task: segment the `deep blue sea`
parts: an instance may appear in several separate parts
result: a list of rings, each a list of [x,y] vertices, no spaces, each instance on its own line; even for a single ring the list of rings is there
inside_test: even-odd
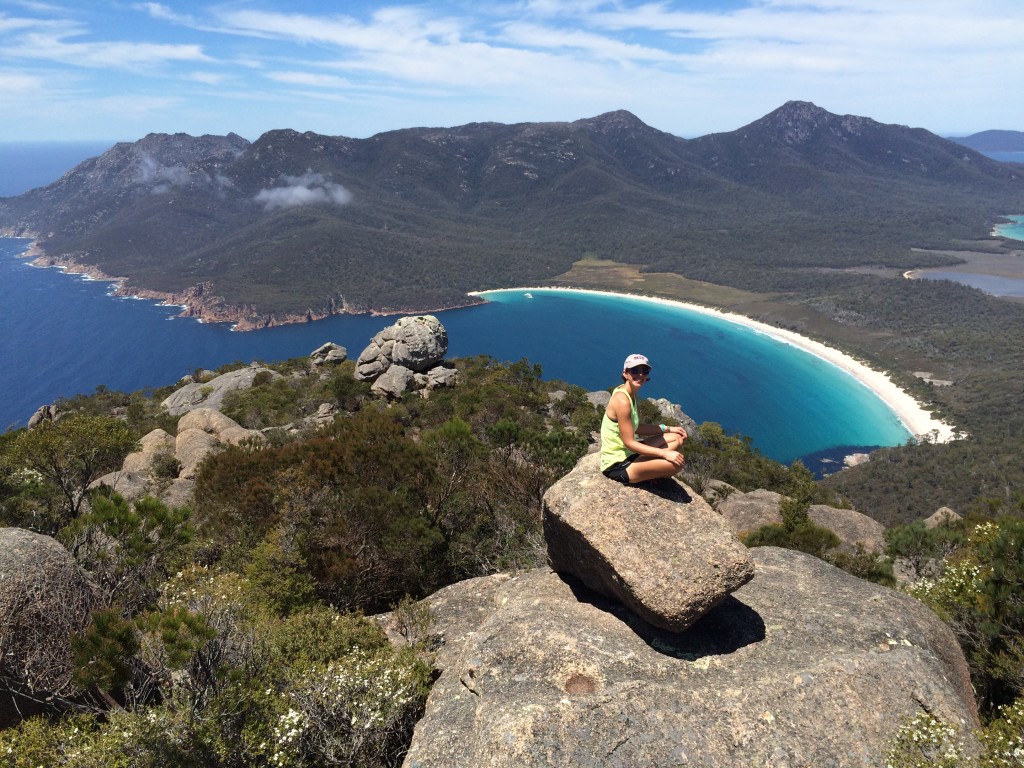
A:
[[[449,333],[449,357],[487,354],[505,362],[524,358],[541,364],[545,378],[561,379],[591,390],[617,385],[623,358],[636,350],[650,356],[655,370],[643,394],[678,402],[694,420],[719,422],[727,431],[749,435],[764,454],[785,462],[819,453],[831,460],[864,447],[900,444],[910,436],[891,411],[866,388],[834,366],[742,326],[655,302],[573,292],[533,291],[530,299],[521,290],[488,293],[489,304],[437,313]],[[320,321],[240,334],[227,326],[174,317],[180,310],[148,301],[111,297],[108,284],[36,267],[17,257],[29,243],[24,239],[0,238],[0,333],[3,339],[3,360],[0,369],[0,428],[21,426],[38,406],[60,397],[93,392],[98,385],[125,391],[169,385],[199,367],[214,368],[228,362],[272,361],[307,355],[327,340],[340,343],[355,357],[378,330],[394,322],[395,317],[339,316]]]
[[[450,336],[449,357],[487,354],[505,362],[523,358],[541,364],[545,378],[561,379],[588,389],[603,389],[617,384],[622,360],[632,351],[649,355],[655,370],[642,394],[676,401],[696,421],[717,421],[729,432],[748,435],[765,455],[786,462],[802,457],[813,469],[832,468],[846,453],[905,442],[910,436],[892,412],[865,387],[832,365],[742,326],[655,302],[567,292],[533,291],[528,299],[521,290],[489,293],[487,305],[438,313]],[[0,237],[0,430],[21,426],[39,405],[76,394],[93,392],[98,385],[126,391],[169,385],[197,368],[214,368],[229,362],[272,361],[306,355],[326,341],[340,343],[355,357],[377,331],[395,321],[396,317],[340,316],[316,322],[244,333],[232,332],[228,326],[177,318],[178,309],[145,301],[110,297],[110,286],[51,269],[37,269],[18,257],[29,241]],[[3,173],[0,194],[16,194],[51,182],[79,162],[110,146],[76,144],[29,163],[34,172]],[[18,167],[4,156],[13,145],[0,145],[0,170]]]

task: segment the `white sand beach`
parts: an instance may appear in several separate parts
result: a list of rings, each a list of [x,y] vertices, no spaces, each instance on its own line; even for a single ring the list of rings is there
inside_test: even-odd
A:
[[[960,435],[956,428],[938,419],[883,373],[875,370],[845,353],[797,333],[759,322],[741,315],[695,304],[656,297],[588,289],[565,288],[524,287],[504,290],[520,292],[563,292],[570,291],[643,300],[672,306],[712,316],[745,326],[779,341],[796,347],[840,368],[868,388],[892,410],[900,421],[915,438],[947,443]],[[475,291],[470,294],[478,297],[492,291]]]

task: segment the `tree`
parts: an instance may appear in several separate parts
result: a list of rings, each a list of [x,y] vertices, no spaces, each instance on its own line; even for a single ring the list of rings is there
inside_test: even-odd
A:
[[[66,519],[73,519],[78,516],[89,485],[104,474],[118,467],[137,442],[125,424],[117,419],[101,416],[87,416],[74,414],[55,422],[43,422],[35,428],[20,433],[8,447],[6,459],[14,468],[32,470],[57,489]]]

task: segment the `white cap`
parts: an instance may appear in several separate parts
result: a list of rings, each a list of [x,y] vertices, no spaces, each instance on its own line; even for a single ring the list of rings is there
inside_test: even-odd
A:
[[[651,367],[647,357],[640,354],[631,354],[626,358],[623,366],[623,370],[627,370],[640,365],[645,365]]]

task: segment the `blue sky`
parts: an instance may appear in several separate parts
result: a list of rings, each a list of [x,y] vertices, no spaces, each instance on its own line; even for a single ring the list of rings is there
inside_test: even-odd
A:
[[[653,127],[684,137],[737,129],[792,99],[812,101],[830,111],[925,128],[942,135],[963,135],[991,128],[1024,130],[1024,101],[1019,94],[1024,64],[1024,2],[1020,0],[639,0],[484,0],[380,3],[321,0],[259,0],[136,2],[129,0],[0,0],[0,141],[135,140],[150,132],[237,133],[252,140],[269,129],[285,128],[361,138],[383,131],[416,126],[452,126],[472,122],[569,121],[625,108]]]

